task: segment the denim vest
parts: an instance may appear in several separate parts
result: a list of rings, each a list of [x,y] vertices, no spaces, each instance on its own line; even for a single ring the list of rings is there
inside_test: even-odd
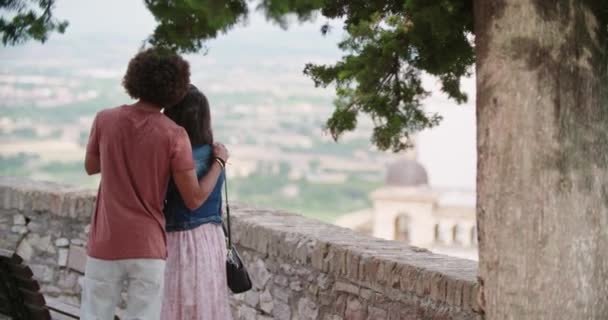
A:
[[[221,224],[221,215],[222,197],[221,190],[225,179],[223,171],[220,175],[214,188],[204,203],[197,209],[191,210],[186,207],[173,180],[169,183],[164,210],[166,221],[166,232],[183,231],[195,228],[206,223],[210,223]],[[199,146],[193,146],[193,155],[197,177],[199,179],[207,173],[212,163],[212,145],[201,145]]]

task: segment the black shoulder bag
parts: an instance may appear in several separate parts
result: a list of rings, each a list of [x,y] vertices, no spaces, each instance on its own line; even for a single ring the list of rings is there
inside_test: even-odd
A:
[[[247,270],[243,263],[241,258],[237,250],[232,243],[231,234],[230,215],[230,211],[228,199],[227,178],[226,172],[224,168],[224,182],[225,196],[226,218],[226,225],[222,224],[227,240],[227,258],[226,263],[227,279],[227,283],[232,292],[236,294],[246,292],[252,288],[252,283]]]

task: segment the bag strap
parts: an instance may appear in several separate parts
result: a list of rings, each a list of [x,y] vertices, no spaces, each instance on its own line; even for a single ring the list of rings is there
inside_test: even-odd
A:
[[[222,171],[224,175],[224,192],[225,196],[226,218],[226,226],[223,222],[222,225],[224,232],[227,237],[228,241],[228,248],[229,250],[232,246],[231,232],[230,215],[230,210],[228,198],[227,176],[225,167]]]

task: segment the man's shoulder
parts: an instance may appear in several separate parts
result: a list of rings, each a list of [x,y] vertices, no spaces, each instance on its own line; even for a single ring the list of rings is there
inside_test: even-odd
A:
[[[125,105],[120,105],[122,106],[118,106],[104,109],[97,112],[96,117],[97,121],[99,121],[107,118],[116,116],[120,113],[124,106]]]
[[[167,133],[171,135],[176,135],[180,134],[185,131],[185,129],[177,124],[172,120],[163,114],[161,113],[157,120],[160,128],[161,128]]]

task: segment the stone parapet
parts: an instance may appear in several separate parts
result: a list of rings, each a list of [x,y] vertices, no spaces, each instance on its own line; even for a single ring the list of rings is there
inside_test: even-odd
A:
[[[318,319],[325,320],[354,319],[431,319],[454,320],[477,319],[477,262],[439,255],[398,242],[382,240],[358,234],[350,230],[282,211],[255,208],[235,204],[232,209],[233,236],[253,279],[254,289],[249,292],[230,297],[235,319]],[[43,285],[44,293],[71,302],[78,302],[79,289],[79,275],[64,268],[68,244],[85,246],[89,221],[94,207],[95,192],[69,186],[2,177],[0,181],[0,247],[18,251],[28,262]]]
[[[28,263],[46,295],[58,298],[66,302],[79,303],[81,275],[67,269],[68,249],[69,245],[80,246],[85,246],[88,233],[88,227],[94,207],[96,192],[66,185],[5,177],[0,177],[0,248],[14,250]]]
[[[260,320],[269,315],[279,319],[476,319],[478,286],[476,282],[477,262],[434,254],[424,249],[407,246],[403,243],[378,239],[361,235],[350,230],[282,211],[256,209],[239,205],[233,211],[233,232],[254,280],[254,290],[236,299],[234,304],[240,319],[254,319],[254,313]]]

